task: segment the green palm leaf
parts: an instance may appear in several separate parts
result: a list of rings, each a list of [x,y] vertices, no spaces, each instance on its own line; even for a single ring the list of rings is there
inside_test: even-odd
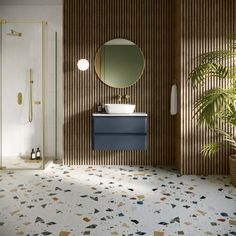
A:
[[[229,105],[231,101],[231,97],[229,94],[228,89],[216,88],[217,89],[212,89],[207,91],[203,96],[199,98],[195,104],[195,116],[198,116],[198,120],[200,123],[204,123],[210,126],[213,126],[217,118],[220,117],[221,112],[226,108],[224,107]]]
[[[188,79],[191,83],[192,87],[198,88],[198,85],[203,85],[206,80],[210,78],[213,79],[221,79],[229,81],[228,88],[216,88],[208,90],[194,103],[194,117],[197,117],[199,122],[209,126],[219,135],[223,137],[222,142],[216,143],[210,143],[204,146],[201,152],[204,156],[213,157],[219,149],[226,141],[236,152],[236,140],[235,133],[227,132],[217,127],[224,125],[224,129],[228,128],[235,131],[236,125],[236,64],[235,66],[236,58],[236,33],[230,37],[230,42],[227,46],[227,50],[221,50],[209,52],[203,54],[197,58],[198,65],[189,74]]]
[[[201,151],[201,153],[202,153],[204,157],[211,157],[215,156],[218,151],[219,151],[220,145],[216,143],[209,143],[205,145]]]
[[[206,78],[214,77],[223,78],[227,78],[227,76],[229,72],[229,68],[220,64],[213,62],[209,62],[207,63],[201,64],[192,71],[189,75],[188,79],[190,80],[193,87],[197,87],[197,85],[202,83],[204,82]]]
[[[217,130],[223,137],[226,142],[230,144],[229,145],[236,151],[236,137],[234,136],[235,135],[229,132],[227,132],[221,129],[217,129]]]

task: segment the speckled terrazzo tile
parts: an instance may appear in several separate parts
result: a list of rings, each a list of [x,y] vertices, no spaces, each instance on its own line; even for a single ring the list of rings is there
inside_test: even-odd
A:
[[[236,189],[229,185],[228,177],[220,176],[199,177],[195,176],[179,176],[176,171],[169,168],[117,166],[78,166],[70,167],[52,163],[45,171],[6,171],[0,172],[0,236],[25,235],[58,235],[62,236],[85,235],[97,236],[116,235],[145,235],[149,236],[176,235],[236,235]]]

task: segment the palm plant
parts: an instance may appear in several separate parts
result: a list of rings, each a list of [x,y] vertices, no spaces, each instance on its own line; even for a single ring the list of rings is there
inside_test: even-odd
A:
[[[207,79],[223,80],[227,81],[227,88],[223,88],[219,87],[215,88],[205,89],[205,91],[195,103],[194,110],[199,122],[205,124],[217,134],[223,137],[222,142],[218,143],[212,142],[204,146],[201,153],[205,156],[214,156],[219,149],[222,148],[225,142],[229,144],[235,154],[236,152],[236,139],[234,131],[236,126],[236,66],[235,62],[236,56],[236,34],[230,37],[230,42],[226,49],[204,53],[198,58],[197,65],[191,72],[188,78],[191,82],[192,87],[197,88],[205,83]]]

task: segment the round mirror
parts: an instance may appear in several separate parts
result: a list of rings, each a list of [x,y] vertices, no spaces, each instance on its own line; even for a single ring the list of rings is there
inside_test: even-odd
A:
[[[142,74],[144,69],[144,57],[142,52],[136,44],[131,41],[125,39],[121,39],[117,38],[109,41],[102,45],[98,51],[95,58],[95,69],[98,76],[104,83],[112,87],[117,88],[123,88],[128,87],[132,85],[138,81]]]

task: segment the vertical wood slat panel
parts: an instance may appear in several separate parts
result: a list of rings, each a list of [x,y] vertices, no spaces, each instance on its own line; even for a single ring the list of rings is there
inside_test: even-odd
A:
[[[181,12],[182,16],[179,27],[179,31],[181,35],[181,41],[179,45],[181,49],[181,57],[182,62],[181,66],[182,70],[176,75],[181,80],[179,82],[181,91],[181,95],[179,103],[181,103],[180,118],[175,121],[175,124],[180,126],[175,137],[178,137],[180,141],[178,143],[181,147],[177,155],[178,168],[182,174],[223,174],[228,173],[228,161],[226,157],[229,156],[229,149],[227,148],[218,153],[216,157],[211,159],[203,158],[200,153],[202,146],[212,140],[216,140],[208,129],[204,127],[200,127],[193,118],[194,113],[193,109],[194,101],[203,93],[204,89],[197,90],[193,90],[187,80],[188,74],[196,64],[195,58],[202,53],[214,50],[225,48],[227,43],[227,36],[235,33],[236,7],[236,1],[232,0],[181,0]],[[208,80],[206,83],[206,88],[217,87],[215,86],[225,87],[227,86],[226,82],[215,79],[217,80]]]
[[[64,38],[64,156],[64,164],[119,164],[148,165],[165,164],[169,165],[173,164],[173,153],[172,148],[173,138],[172,134],[173,122],[169,112],[170,89],[173,75],[172,68],[172,44],[172,29],[170,25],[173,21],[171,13],[173,0],[128,0],[79,0],[64,0],[63,6],[64,12],[63,26]],[[96,106],[98,102],[115,102],[114,98],[116,94],[127,94],[131,95],[130,102],[137,104],[136,112],[148,112],[149,126],[148,138],[149,140],[149,147],[147,151],[92,151],[92,137],[91,116],[93,112],[96,112]],[[134,85],[125,89],[115,89],[107,86],[98,79],[94,69],[94,60],[96,52],[102,44],[113,38],[126,38],[136,43],[141,49],[144,55],[146,63],[144,72],[140,80]],[[89,60],[90,64],[89,70],[82,72],[77,70],[76,63],[79,58],[85,58]]]

